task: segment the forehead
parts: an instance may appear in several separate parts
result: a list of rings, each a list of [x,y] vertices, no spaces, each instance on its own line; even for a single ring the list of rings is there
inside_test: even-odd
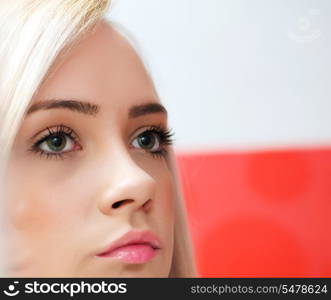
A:
[[[100,21],[93,31],[88,32],[86,36],[81,40],[63,57],[58,58],[52,68],[50,74],[43,83],[39,90],[35,101],[52,98],[81,99],[88,99],[98,104],[104,108],[118,106],[131,106],[147,102],[159,102],[157,95],[152,82],[140,58],[126,39],[109,24],[104,21]]]

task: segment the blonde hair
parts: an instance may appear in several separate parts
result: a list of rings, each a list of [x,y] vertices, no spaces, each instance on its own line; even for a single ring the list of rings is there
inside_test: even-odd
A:
[[[97,22],[102,19],[110,4],[110,0],[17,0],[13,1],[0,1],[0,64],[1,68],[0,79],[0,178],[2,183],[6,164],[17,133],[29,105],[34,95],[47,76],[55,60],[73,46],[86,32],[94,27]],[[176,208],[174,252],[170,275],[170,277],[195,277],[196,273],[190,237],[187,226],[187,219],[181,194],[173,151],[171,151],[170,163],[174,178],[176,194]],[[4,214],[5,208],[5,199],[1,199],[1,222],[7,218]],[[1,268],[0,273],[4,271],[5,257],[5,252],[2,246]],[[1,235],[3,239],[1,245],[4,245],[5,235],[4,224],[1,224]]]

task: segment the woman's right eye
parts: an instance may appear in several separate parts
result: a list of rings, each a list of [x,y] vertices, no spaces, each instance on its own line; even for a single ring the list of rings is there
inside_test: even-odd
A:
[[[46,140],[39,144],[39,148],[43,151],[50,153],[68,152],[73,150],[74,142],[71,138],[66,135],[59,134],[57,135],[49,136]]]
[[[31,147],[30,151],[41,154],[39,156],[46,155],[48,159],[48,157],[52,156],[56,156],[62,158],[63,158],[64,154],[83,149],[78,142],[78,139],[73,130],[66,126],[60,125],[59,127],[58,125],[54,131],[52,128],[47,128],[48,134],[40,139]]]

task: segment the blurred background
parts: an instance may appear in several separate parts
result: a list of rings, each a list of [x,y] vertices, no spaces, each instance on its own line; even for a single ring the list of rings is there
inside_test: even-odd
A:
[[[134,36],[151,72],[162,101],[170,112],[170,126],[175,132],[175,146],[199,271],[201,277],[331,277],[331,125],[331,81],[330,77],[331,61],[331,2],[327,0],[203,0],[113,0],[113,6],[108,18],[124,25]]]

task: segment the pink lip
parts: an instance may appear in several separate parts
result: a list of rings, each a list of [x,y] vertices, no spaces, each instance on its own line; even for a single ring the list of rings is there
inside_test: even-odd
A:
[[[144,263],[149,261],[157,254],[160,247],[160,241],[156,235],[149,231],[134,231],[132,230],[127,233],[117,240],[115,241],[103,251],[97,254],[98,257],[109,257],[117,259],[127,263],[131,263],[135,264],[140,263]]]

